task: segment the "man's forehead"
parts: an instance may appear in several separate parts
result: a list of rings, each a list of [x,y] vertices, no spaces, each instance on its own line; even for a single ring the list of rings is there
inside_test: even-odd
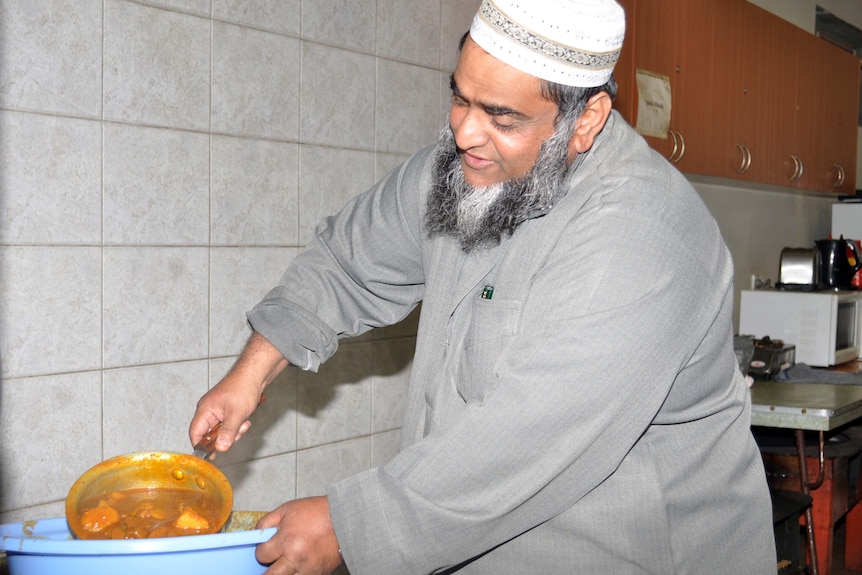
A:
[[[547,101],[542,92],[542,80],[510,66],[487,52],[468,37],[462,49],[455,70],[450,77],[450,86],[457,95],[466,97],[487,107],[508,108],[514,111],[521,111],[526,102],[537,103]]]

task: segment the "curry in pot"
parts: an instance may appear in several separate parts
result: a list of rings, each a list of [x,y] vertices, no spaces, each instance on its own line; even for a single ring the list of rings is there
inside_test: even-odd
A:
[[[183,489],[161,488],[146,488],[115,491],[105,495],[100,495],[81,501],[81,525],[88,539],[135,539],[194,535],[211,532],[210,526],[219,524],[222,508],[208,493]]]

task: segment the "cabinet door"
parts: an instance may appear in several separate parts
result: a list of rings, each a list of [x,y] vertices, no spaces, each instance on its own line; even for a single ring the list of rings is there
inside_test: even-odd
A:
[[[645,137],[649,145],[671,160],[683,172],[739,179],[793,188],[849,194],[855,189],[857,124],[859,93],[859,60],[746,0],[620,0],[627,12],[627,39],[617,72],[621,93],[616,104],[630,123],[637,127],[638,95],[635,72],[640,69],[669,77],[671,92],[670,133],[665,137]]]
[[[820,171],[822,182],[820,189],[837,194],[853,195],[856,185],[856,156],[857,152],[860,68],[860,63],[857,57],[825,41],[818,39],[818,50],[821,55],[820,66],[822,72],[819,88],[823,95],[823,103],[819,112],[819,127],[818,142],[822,145],[824,152],[823,164]]]
[[[671,133],[664,138],[645,137],[649,144],[673,162],[683,172],[714,175],[731,165],[733,174],[741,162],[730,118],[738,107],[742,84],[743,34],[742,20],[744,0],[637,0],[635,8],[633,69],[642,69],[669,77],[671,91]],[[635,126],[637,98],[631,104]]]
[[[793,134],[795,130],[796,57],[797,41],[793,25],[746,1],[744,8],[743,106],[738,118],[740,122],[736,129],[742,143],[750,152],[750,165],[746,174],[750,180],[787,186],[793,173]]]
[[[669,77],[671,89],[671,129],[673,128],[674,118],[678,104],[676,63],[676,47],[679,34],[677,19],[678,6],[686,0],[654,0],[650,1],[638,0],[635,4],[634,59],[635,72],[639,69]],[[668,133],[664,138],[644,136],[649,145],[667,158],[671,158],[676,152],[675,142]],[[633,92],[635,96],[633,104],[633,125],[637,126],[637,87],[635,83]]]
[[[746,157],[739,145],[739,139],[734,130],[742,106],[744,49],[743,30],[743,12],[745,0],[700,0],[689,4],[686,21],[698,23],[686,34],[682,55],[682,75],[687,75],[680,129],[687,139],[696,143],[691,153],[696,154],[697,161],[684,164],[686,157],[679,163],[683,170],[695,173],[725,177],[743,177],[741,173]],[[692,69],[701,69],[702,73],[692,74]]]
[[[797,40],[795,118],[795,129],[793,135],[793,147],[792,158],[785,157],[785,176],[789,171],[792,180],[789,185],[800,189],[817,190],[823,189],[826,152],[820,138],[824,97],[823,85],[820,81],[823,63],[820,50],[822,41],[810,34],[796,27],[795,34]]]
[[[677,5],[676,12],[677,16],[676,45],[673,91],[673,110],[671,124],[681,147],[673,161],[677,164],[680,170],[691,173],[708,173],[707,167],[716,152],[714,148],[714,128],[719,126],[714,115],[722,95],[718,94],[714,74],[717,63],[716,53],[718,40],[715,36],[717,13],[722,3],[733,4],[727,0],[682,0]]]
[[[635,34],[634,25],[636,0],[617,0],[625,11],[626,25],[625,38],[619,59],[614,69],[614,77],[618,86],[618,91],[614,103],[614,107],[632,126],[635,122],[635,107],[636,97],[634,85],[635,80],[634,61],[634,40]]]

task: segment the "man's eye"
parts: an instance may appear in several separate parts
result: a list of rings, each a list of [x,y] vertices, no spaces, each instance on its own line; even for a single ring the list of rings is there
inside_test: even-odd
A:
[[[511,118],[502,114],[501,116],[492,116],[492,122],[495,127],[496,128],[501,131],[506,131],[514,129],[517,123]]]

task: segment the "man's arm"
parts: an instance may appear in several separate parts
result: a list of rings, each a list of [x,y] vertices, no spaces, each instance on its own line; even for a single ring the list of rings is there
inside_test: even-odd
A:
[[[189,434],[192,444],[196,444],[208,430],[217,424],[221,423],[216,444],[217,451],[227,451],[245,432],[250,426],[248,418],[258,405],[263,390],[290,364],[266,338],[254,331],[239,358],[225,377],[199,400],[195,414],[190,425]]]

